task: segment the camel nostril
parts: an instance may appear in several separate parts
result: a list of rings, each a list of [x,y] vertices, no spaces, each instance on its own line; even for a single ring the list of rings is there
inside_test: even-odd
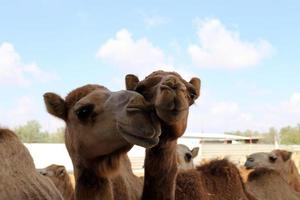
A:
[[[169,78],[167,79],[166,79],[162,85],[165,85],[173,89],[176,89],[177,85],[177,80],[173,78]]]

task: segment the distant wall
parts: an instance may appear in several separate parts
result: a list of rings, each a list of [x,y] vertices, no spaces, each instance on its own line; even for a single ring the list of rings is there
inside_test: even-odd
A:
[[[199,144],[194,140],[180,140],[179,143],[185,144],[191,148],[198,146],[200,147],[199,155],[197,157],[195,161],[197,165],[202,159],[207,159],[228,157],[229,159],[237,164],[244,164],[246,155],[256,152],[264,151],[267,152],[272,150],[276,147],[274,145],[252,144]],[[66,166],[68,171],[73,171],[73,167],[67,151],[64,144],[25,144],[29,150],[35,162],[36,168],[42,168],[47,166],[51,164],[60,164]],[[134,146],[128,154],[132,163],[133,169],[137,170],[141,170],[143,167],[145,151],[143,147]],[[293,152],[294,156],[293,157],[299,170],[300,162],[300,145],[281,145],[279,148],[288,150]]]

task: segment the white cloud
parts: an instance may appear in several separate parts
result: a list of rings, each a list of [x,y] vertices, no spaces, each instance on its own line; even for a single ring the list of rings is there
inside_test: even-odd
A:
[[[17,101],[12,103],[12,106],[6,107],[8,108],[0,107],[0,113],[6,113],[0,115],[0,120],[1,124],[0,125],[5,127],[14,128],[18,126],[23,125],[27,122],[31,120],[35,120],[39,122],[44,130],[50,131],[50,132],[54,131],[58,128],[63,127],[64,125],[63,121],[56,118],[47,113],[43,102],[38,101],[30,95],[25,95],[27,96],[21,96]]]
[[[7,42],[5,42],[0,45],[0,83],[4,84],[25,85],[25,86],[30,84],[32,78],[36,80],[43,81],[50,80],[56,77],[55,76],[55,75],[42,71],[36,64],[26,64],[22,63],[21,57],[15,49],[13,45]]]
[[[192,44],[188,47],[188,51],[193,61],[197,66],[205,68],[220,68],[235,69],[247,67],[256,65],[272,53],[272,48],[271,44],[264,40],[259,40],[256,42],[250,42],[241,40],[238,32],[234,30],[230,30],[225,27],[218,19],[208,19],[199,22],[198,32],[198,36],[200,44]]]
[[[211,113],[214,115],[226,115],[231,114],[229,115],[235,114],[239,112],[239,107],[237,103],[233,102],[222,102],[215,104],[211,109]]]
[[[12,128],[26,123],[26,122],[30,120],[34,120],[36,116],[36,113],[38,110],[36,103],[32,97],[28,96],[20,96],[22,97],[18,98],[16,102],[13,102],[13,106],[5,107],[7,108],[2,107],[1,109],[1,113],[5,113],[6,114],[1,114],[0,119],[1,123],[5,126]]]
[[[202,91],[202,94],[196,105],[192,105],[189,116],[188,128],[187,132],[191,132],[193,133],[197,132],[216,133],[221,133],[229,131],[238,130],[243,130],[252,127],[254,119],[253,118],[252,113],[245,112],[240,106],[237,102],[229,101],[217,101],[209,95]]]
[[[285,100],[279,103],[267,104],[251,105],[251,107],[243,106],[237,102],[231,101],[219,101],[212,97],[212,95],[208,95],[204,93],[198,101],[197,104],[192,106],[189,116],[188,128],[187,132],[204,132],[211,133],[215,132],[220,133],[241,130],[243,131],[249,129],[254,130],[265,131],[272,127],[274,127],[278,129],[285,126],[294,126],[300,122],[300,93],[295,93]]]
[[[144,74],[148,72],[152,71],[156,69],[163,69],[168,70],[173,68],[169,64],[171,59],[167,57],[164,53],[160,48],[156,47],[146,38],[134,39],[129,31],[124,28],[116,33],[115,37],[110,39],[103,44],[100,48],[97,53],[97,57],[103,61],[110,63],[118,67],[123,70],[139,74],[140,73]]]
[[[299,114],[300,116],[300,93],[296,93],[292,94],[292,95],[289,100],[282,103],[282,108],[288,112],[291,113],[295,114]],[[300,123],[300,120],[299,121]]]
[[[169,23],[170,20],[168,18],[160,16],[154,15],[155,16],[151,16],[145,17],[144,22],[145,23],[147,28],[151,28],[155,27]]]

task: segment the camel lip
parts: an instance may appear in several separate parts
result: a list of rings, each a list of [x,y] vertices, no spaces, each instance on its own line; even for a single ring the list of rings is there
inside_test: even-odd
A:
[[[179,108],[167,109],[160,106],[159,106],[155,108],[158,109],[164,112],[178,113],[187,111],[188,109],[189,111],[189,107],[178,109]]]
[[[156,133],[155,132],[155,137],[144,137],[135,135],[130,133],[123,128],[121,124],[119,125],[118,126],[118,130],[122,133],[120,134],[124,137],[127,142],[132,143],[130,144],[141,146],[146,148],[150,148],[158,144],[159,140],[160,133],[159,133],[160,131],[153,129]]]
[[[135,105],[133,106],[128,106],[126,107],[126,111],[131,112],[147,112],[153,110],[153,106],[141,105]]]
[[[245,166],[247,170],[251,169],[255,169],[254,168],[253,166]]]

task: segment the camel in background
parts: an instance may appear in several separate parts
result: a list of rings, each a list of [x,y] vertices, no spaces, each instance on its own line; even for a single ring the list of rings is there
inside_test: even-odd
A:
[[[199,150],[199,147],[196,147],[191,150],[185,145],[181,144],[177,144],[177,163],[178,169],[183,170],[193,169],[195,168],[193,160],[198,154]]]
[[[46,167],[47,168],[37,169],[37,172],[48,178],[52,181],[63,197],[64,200],[73,200],[74,198],[74,187],[72,184],[71,178],[70,177],[65,167],[61,165],[60,165],[53,164]]]
[[[261,167],[276,170],[282,177],[295,191],[300,192],[300,176],[297,168],[294,162],[291,158],[292,154],[293,153],[285,150],[276,149],[269,153],[265,152],[261,152],[252,154],[248,156],[246,161],[244,165],[247,169],[253,169]]]
[[[265,200],[299,200],[300,198],[300,193],[295,191],[284,179],[279,172],[273,169],[263,167],[259,167],[251,171],[248,176],[245,184],[248,192],[258,199]]]
[[[1,158],[0,167],[0,199],[6,200],[7,199],[25,199],[44,200],[59,200],[63,199],[61,195],[52,182],[37,172],[32,158],[28,150],[22,143],[16,135],[15,133],[10,130],[6,129],[0,128],[0,160]]]
[[[75,179],[75,200],[103,199],[108,200],[122,198],[123,200],[140,199],[141,191],[137,191],[140,186],[140,179],[132,174],[127,172],[131,170],[128,165],[127,152],[131,149],[134,144],[149,148],[157,144],[161,131],[159,122],[152,112],[153,108],[150,104],[146,102],[143,96],[135,92],[127,91],[112,92],[103,86],[95,85],[86,85],[72,91],[65,99],[54,93],[48,93],[44,94],[44,100],[49,113],[65,121],[66,125],[65,134],[65,143],[70,156],[73,163]],[[114,194],[116,184],[112,184],[112,179],[117,179],[122,180],[123,185],[118,185],[117,191],[121,191],[121,194]]]

